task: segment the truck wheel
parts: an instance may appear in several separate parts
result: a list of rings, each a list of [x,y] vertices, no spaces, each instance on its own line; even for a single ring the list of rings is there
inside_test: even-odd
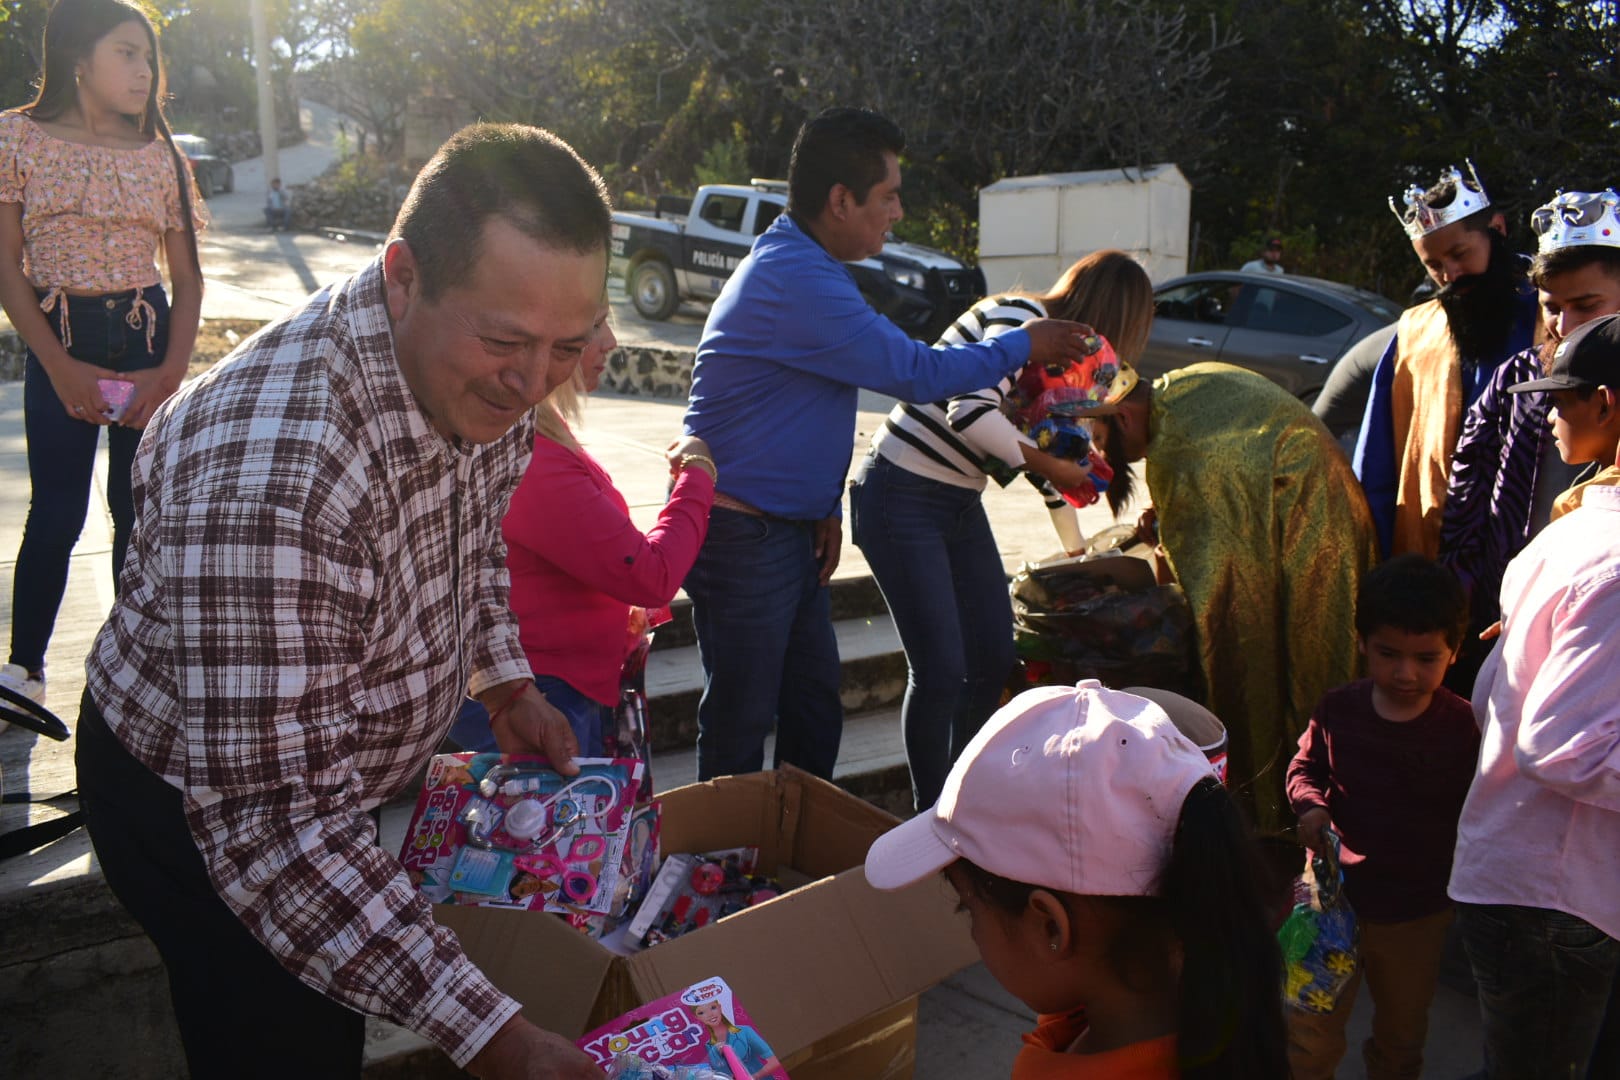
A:
[[[667,320],[680,304],[673,273],[669,265],[661,260],[650,259],[638,265],[632,273],[630,293],[635,308],[642,316],[655,321]]]

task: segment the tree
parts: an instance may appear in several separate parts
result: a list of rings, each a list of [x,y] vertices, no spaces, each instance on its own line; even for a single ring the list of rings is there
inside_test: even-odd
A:
[[[907,183],[912,205],[930,208],[909,226],[927,239],[972,254],[977,188],[1011,173],[1197,161],[1213,147],[1221,118],[1222,86],[1211,74],[1211,59],[1233,41],[1228,33],[1194,31],[1180,9],[1158,9],[1112,0],[1041,0],[1020,6],[1017,18],[974,0],[919,0],[903,5],[873,5],[862,0],[828,0],[812,6],[789,0],[688,0],[678,6],[638,0],[636,24],[656,29],[678,57],[703,73],[692,85],[707,91],[705,105],[727,105],[727,120],[746,137],[760,171],[781,172],[793,131],[803,118],[829,104],[861,104],[885,112],[907,132]]]

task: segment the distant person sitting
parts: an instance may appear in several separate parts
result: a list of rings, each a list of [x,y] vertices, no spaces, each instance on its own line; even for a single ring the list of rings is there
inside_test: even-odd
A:
[[[1286,273],[1280,262],[1282,251],[1282,244],[1280,239],[1274,237],[1267,240],[1260,257],[1241,265],[1240,272],[1279,274]]]
[[[264,212],[267,227],[273,231],[277,229],[288,229],[290,225],[290,195],[283,189],[280,177],[272,179],[270,188],[267,193]]]

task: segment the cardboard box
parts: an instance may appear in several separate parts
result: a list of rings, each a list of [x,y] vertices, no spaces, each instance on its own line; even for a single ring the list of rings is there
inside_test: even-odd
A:
[[[790,869],[808,876],[812,883],[702,929],[627,957],[618,957],[554,917],[531,913],[436,905],[435,917],[455,931],[468,955],[504,991],[523,1003],[528,1020],[572,1039],[642,1004],[713,975],[724,976],[784,1063],[807,1050],[828,1059],[859,1051],[862,1064],[836,1076],[908,1076],[915,1037],[915,996],[978,959],[964,918],[956,914],[954,892],[937,876],[896,892],[880,892],[867,884],[862,867],[867,849],[897,819],[834,786],[789,766],[779,771],[716,779],[664,793],[663,851],[694,852],[757,844],[762,872]]]

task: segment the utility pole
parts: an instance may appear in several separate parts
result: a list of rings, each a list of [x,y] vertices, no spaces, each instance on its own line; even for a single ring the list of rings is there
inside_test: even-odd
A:
[[[271,54],[264,0],[250,0],[250,7],[258,104],[258,120],[262,145],[262,161],[264,169],[264,189],[268,191],[271,179],[279,176],[278,149],[274,91],[271,68]]]

